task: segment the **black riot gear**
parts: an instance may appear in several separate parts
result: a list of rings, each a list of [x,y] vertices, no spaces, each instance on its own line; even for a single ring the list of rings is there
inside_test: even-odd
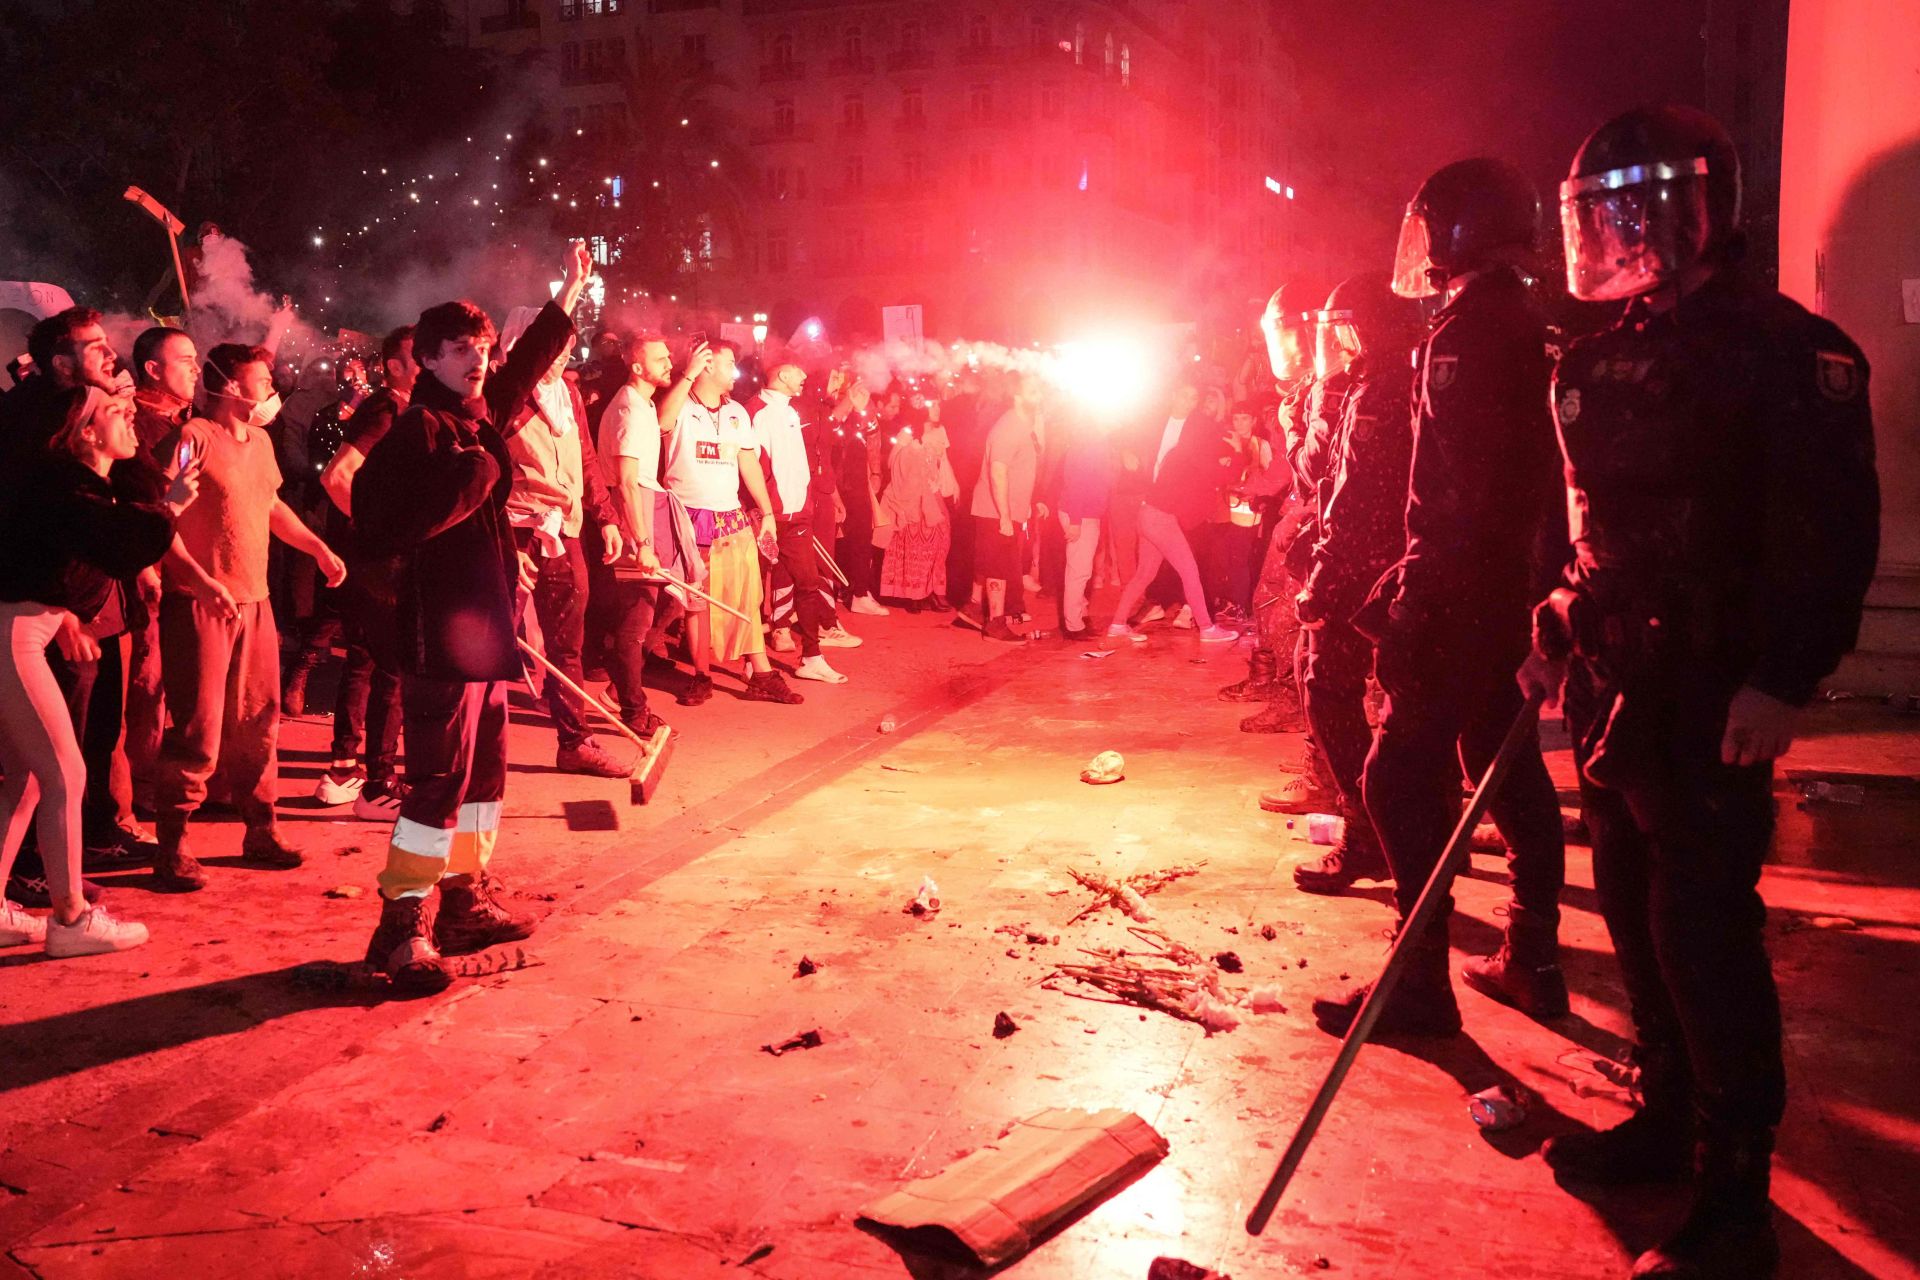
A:
[[[1673,281],[1684,270],[1723,253],[1737,241],[1741,201],[1741,176],[1735,144],[1716,120],[1694,108],[1673,106],[1631,110],[1600,127],[1584,142],[1559,193],[1570,292],[1586,301],[1607,301],[1636,296]]]
[[[1436,295],[1448,279],[1533,251],[1539,233],[1539,199],[1533,184],[1513,165],[1495,158],[1477,157],[1454,162],[1438,170],[1423,183],[1405,211],[1395,263],[1392,289],[1402,297],[1418,298]]]

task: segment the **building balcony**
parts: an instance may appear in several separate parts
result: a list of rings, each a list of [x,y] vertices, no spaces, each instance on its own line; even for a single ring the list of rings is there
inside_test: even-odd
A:
[[[484,35],[523,30],[537,30],[540,26],[540,14],[533,10],[520,10],[481,18],[478,25],[479,32]]]
[[[778,63],[762,64],[759,71],[759,81],[763,84],[797,81],[805,77],[805,62]]]
[[[887,58],[887,67],[889,71],[896,72],[931,69],[935,64],[936,59],[933,50],[921,48],[895,51]]]
[[[762,126],[749,130],[749,142],[753,145],[765,145],[789,142],[811,142],[815,140],[816,132],[815,127],[808,125],[795,125],[791,126]]]
[[[849,75],[869,75],[875,71],[875,61],[870,57],[843,57],[830,60],[827,66],[827,74],[832,76]]]
[[[607,84],[616,82],[621,78],[622,70],[621,66],[610,64],[596,64],[561,68],[561,77],[562,84],[570,86]]]
[[[897,129],[904,132],[921,132],[926,130],[928,126],[928,119],[924,114],[914,115],[903,115],[895,117],[894,123]]]
[[[984,65],[1005,59],[1009,52],[1006,48],[992,45],[965,45],[956,53],[956,62],[962,66]]]
[[[868,122],[864,119],[856,120],[842,120],[837,127],[837,135],[843,138],[853,138],[864,136],[868,131]]]

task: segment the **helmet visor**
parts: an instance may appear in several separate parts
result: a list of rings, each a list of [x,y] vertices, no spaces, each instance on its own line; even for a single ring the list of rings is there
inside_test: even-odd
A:
[[[1438,291],[1427,274],[1433,265],[1430,255],[1430,239],[1426,216],[1410,205],[1403,219],[1393,268],[1392,291],[1403,298],[1417,299],[1434,296]]]
[[[1346,370],[1361,353],[1361,343],[1353,310],[1323,310],[1307,313],[1314,323],[1314,359],[1316,376],[1325,378]]]
[[[1633,297],[1658,287],[1701,259],[1711,238],[1704,159],[1684,166],[1621,170],[1569,180],[1562,185],[1561,216],[1570,293],[1584,301],[1611,301]]]

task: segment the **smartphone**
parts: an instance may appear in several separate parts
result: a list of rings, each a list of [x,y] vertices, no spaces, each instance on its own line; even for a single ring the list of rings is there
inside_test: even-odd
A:
[[[177,470],[184,472],[191,461],[192,453],[190,445],[187,441],[183,440],[178,447],[177,454]]]

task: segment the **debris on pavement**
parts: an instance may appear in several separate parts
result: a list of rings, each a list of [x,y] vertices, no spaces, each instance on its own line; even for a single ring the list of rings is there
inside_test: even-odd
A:
[[[1004,1039],[1014,1034],[1019,1030],[1019,1026],[1005,1011],[996,1014],[992,1032],[995,1039]]]
[[[1116,879],[1094,872],[1083,872],[1069,867],[1068,874],[1082,887],[1093,890],[1097,896],[1095,901],[1073,916],[1069,923],[1075,923],[1111,905],[1136,921],[1150,921],[1154,916],[1144,900],[1145,896],[1159,891],[1179,879],[1196,874],[1207,864],[1203,861],[1194,864],[1178,865],[1157,871],[1140,873]]]
[[[819,1030],[809,1030],[798,1034],[777,1045],[769,1044],[761,1046],[763,1051],[777,1057],[789,1052],[819,1047],[825,1042]]]
[[[930,875],[924,876],[912,902],[904,909],[906,913],[925,917],[937,914],[941,907],[940,889]]]
[[[1505,852],[1508,848],[1507,840],[1492,821],[1478,823],[1474,828],[1470,841],[1470,850],[1477,852]]]
[[[877,730],[881,735],[891,734],[897,730],[897,720],[890,712],[880,720]]]
[[[1498,1132],[1517,1128],[1527,1120],[1531,1104],[1536,1096],[1519,1084],[1502,1084],[1483,1090],[1470,1096],[1469,1103],[1471,1116],[1476,1125],[1486,1132]]]
[[[1308,839],[1312,844],[1330,846],[1337,844],[1344,833],[1345,824],[1344,819],[1336,815],[1320,813],[1307,814]]]
[[[1255,1013],[1285,1013],[1287,1009],[1279,994],[1278,986],[1268,985],[1255,988],[1248,993],[1245,999],[1245,1006]]]
[[[449,1113],[442,1112],[431,1121],[427,1127],[427,1131],[431,1133],[438,1132],[445,1127],[449,1120]]]
[[[1262,938],[1268,941],[1274,941],[1277,937],[1277,931],[1272,924],[1262,925],[1260,932]]]
[[[737,1265],[741,1267],[745,1267],[765,1259],[774,1252],[775,1246],[771,1244],[763,1244],[757,1247],[744,1258]]]
[[[1213,959],[1218,968],[1229,973],[1239,973],[1243,971],[1243,964],[1240,958],[1234,951],[1223,951],[1216,954]]]
[[[1216,1270],[1205,1268],[1185,1260],[1169,1256],[1155,1257],[1150,1266],[1146,1280],[1231,1280],[1230,1276]]]
[[[1110,656],[1115,651],[1095,649],[1081,652],[1080,658],[1094,660],[1103,659]]]
[[[335,886],[326,890],[323,896],[332,899],[351,899],[360,897],[364,892],[363,886],[347,884]]]
[[[1851,917],[1823,915],[1805,915],[1797,914],[1786,917],[1781,926],[1782,932],[1796,932],[1806,930],[1847,931],[1857,931],[1860,927],[1859,922]]]
[[[544,963],[528,955],[523,949],[515,948],[511,953],[503,951],[489,951],[461,958],[453,962],[453,970],[457,977],[481,977],[539,966]]]
[[[1082,782],[1095,785],[1116,783],[1124,778],[1124,759],[1119,752],[1108,750],[1097,754],[1081,772],[1080,777]]]
[[[1051,984],[1059,978],[1091,986],[1118,1001],[1164,1012],[1202,1025],[1208,1034],[1235,1029],[1241,1020],[1231,1000],[1220,987],[1218,970],[1208,969],[1201,973],[1181,963],[1127,956],[1124,952],[1101,949],[1082,949],[1094,962],[1061,964],[1041,984],[1052,990],[1061,990]]]
[[[803,956],[799,961],[793,976],[797,979],[810,976],[818,971],[819,966],[808,957]]]
[[[1866,790],[1863,785],[1852,783],[1838,783],[1824,780],[1809,779],[1797,781],[1795,785],[1801,796],[1801,807],[1815,803],[1834,803],[1852,806],[1863,805],[1866,797]]]
[[[944,1229],[986,1267],[1000,1267],[1027,1252],[1050,1228],[1068,1220],[1158,1163],[1168,1154],[1168,1142],[1141,1117],[1119,1108],[1096,1112],[1052,1108],[1015,1123],[1003,1137],[967,1155],[939,1174],[919,1179],[862,1207],[857,1217],[882,1226],[908,1230],[929,1227]]]
[[[311,990],[333,992],[352,990],[382,991],[391,989],[391,983],[386,974],[375,970],[365,962],[344,963],[335,961],[314,961],[297,965],[289,974],[294,985]]]

